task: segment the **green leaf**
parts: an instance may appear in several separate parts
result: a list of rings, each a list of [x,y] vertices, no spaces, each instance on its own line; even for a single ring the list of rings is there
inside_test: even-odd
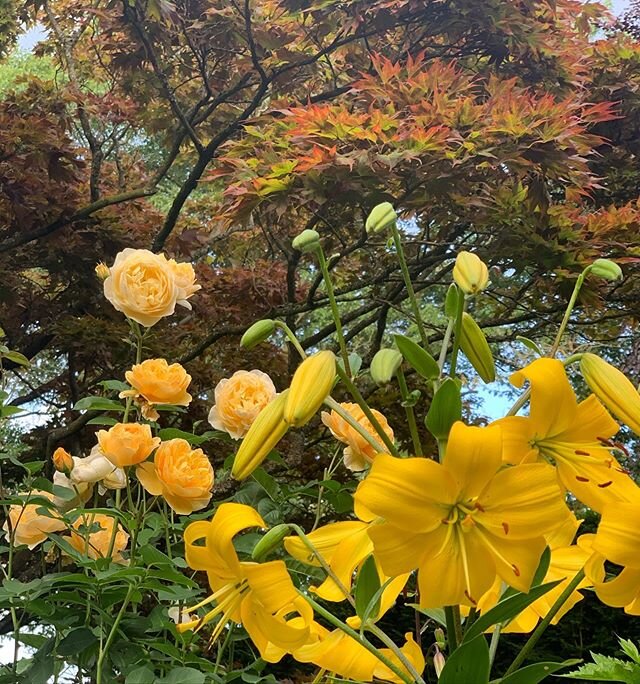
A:
[[[520,341],[524,346],[533,351],[537,355],[541,357],[545,355],[537,344],[532,340],[526,337],[520,335],[516,335],[516,340]]]
[[[158,434],[161,440],[165,441],[173,439],[183,439],[193,445],[198,445],[211,440],[219,436],[219,432],[210,430],[200,435],[198,435],[175,428],[166,428],[159,431]]]
[[[126,391],[132,388],[126,383],[122,381],[116,380],[107,380],[97,383],[106,390],[117,391]]]
[[[495,624],[506,622],[517,615],[528,606],[560,583],[563,580],[559,580],[534,587],[527,593],[518,593],[500,601],[497,605],[479,618],[470,626],[464,636],[464,641],[473,639]]]
[[[29,366],[30,362],[28,358],[24,355],[19,352],[15,351],[9,351],[2,354],[3,357],[19,365],[25,366]]]
[[[537,684],[545,679],[550,675],[559,670],[576,664],[582,661],[578,659],[567,660],[561,663],[553,662],[542,662],[533,664],[525,667],[499,680],[499,684]]]
[[[117,411],[124,412],[124,407],[121,402],[99,396],[89,396],[81,399],[74,405],[73,410],[79,411],[84,410]]]
[[[440,369],[436,361],[429,352],[425,350],[415,342],[409,338],[402,335],[394,335],[395,343],[405,359],[422,377],[428,380],[436,379],[440,374]]]
[[[89,628],[81,627],[70,631],[59,643],[57,649],[57,654],[64,656],[68,656],[81,653],[99,640]]]
[[[156,680],[153,671],[146,666],[142,666],[130,672],[125,679],[125,684],[153,684]]]
[[[619,638],[620,647],[627,656],[636,663],[640,665],[640,653],[636,645],[630,640]]]
[[[607,682],[621,682],[624,684],[640,684],[640,668],[636,663],[626,662],[617,658],[601,655],[591,652],[594,663],[588,663],[570,673],[557,676],[584,681]]]
[[[428,608],[422,608],[417,604],[413,603],[409,603],[405,604],[412,608],[425,615],[436,622],[443,627],[446,627],[446,618],[444,609],[440,608],[426,609]]]
[[[489,680],[490,664],[489,650],[486,640],[482,634],[468,641],[463,642],[451,655],[446,662],[437,684],[488,684]]]
[[[174,668],[168,675],[157,681],[157,684],[186,684],[187,682],[190,684],[204,684],[206,675],[200,671],[193,668],[185,667]]]
[[[86,422],[87,425],[106,425],[111,426],[116,425],[119,421],[112,417],[101,415],[103,416],[98,416]]]
[[[370,603],[380,589],[380,581],[374,558],[371,554],[362,565],[358,574],[355,586],[355,606],[357,615],[364,621],[371,615],[377,615],[380,605],[380,598],[370,607]]]
[[[425,424],[428,430],[439,440],[444,440],[448,437],[451,427],[456,421],[461,420],[462,410],[462,404],[459,384],[453,379],[447,378],[437,390],[432,400],[429,410],[425,419]]]
[[[19,413],[24,411],[24,409],[19,407],[10,405],[0,407],[0,417],[8,417]]]

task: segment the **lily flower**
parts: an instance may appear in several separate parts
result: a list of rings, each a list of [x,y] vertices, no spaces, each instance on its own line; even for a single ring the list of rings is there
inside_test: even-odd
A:
[[[510,381],[519,388],[528,380],[531,388],[530,416],[511,416],[496,421],[503,433],[505,462],[513,464],[530,463],[545,459],[555,463],[560,483],[581,501],[599,513],[607,502],[623,500],[634,493],[635,485],[614,457],[607,442],[620,428],[594,395],[579,403],[569,382],[562,361],[542,357],[511,376]]]
[[[246,528],[267,527],[260,515],[250,506],[236,503],[222,503],[210,521],[199,521],[189,524],[184,533],[186,560],[191,569],[206,571],[213,594],[187,611],[191,612],[212,603],[216,606],[201,618],[176,625],[179,631],[198,630],[214,619],[219,618],[211,636],[211,644],[220,636],[228,622],[242,623],[264,659],[273,662],[306,643],[309,637],[313,613],[311,606],[294,587],[283,560],[261,563],[240,561],[232,543],[233,536]]]
[[[640,615],[640,539],[637,532],[637,524],[640,514],[640,497],[636,496],[635,501],[607,505],[603,510],[600,523],[592,545],[594,554],[585,569],[587,576],[591,579],[598,598],[607,605],[624,608],[625,613],[632,615]],[[623,567],[618,575],[606,582],[605,560]]]
[[[376,556],[387,576],[395,576],[417,568],[421,607],[428,608],[459,604],[475,606],[478,600],[492,585],[497,575],[507,584],[521,591],[529,589],[546,543],[543,535],[561,525],[569,514],[552,467],[543,463],[502,468],[502,437],[499,427],[473,428],[456,421],[451,430],[444,464],[423,458],[400,459],[382,454],[376,457],[369,475],[358,487],[355,494],[356,514],[364,507],[381,519],[369,529]]]
[[[311,586],[310,590],[323,600],[335,602],[345,601],[346,597],[344,590],[350,591],[354,574],[374,551],[373,544],[368,533],[372,523],[360,521],[342,521],[326,525],[308,534],[307,538],[315,548],[340,582],[342,589],[329,575],[320,586]],[[376,561],[381,586],[386,585],[380,597],[380,605],[377,613],[370,616],[371,621],[377,621],[392,607],[407,581],[410,573],[400,574],[387,584],[390,579]],[[283,541],[288,553],[299,561],[314,566],[320,566],[320,562],[298,536],[290,536]],[[357,616],[347,617],[347,623],[356,630],[361,626],[361,619]]]

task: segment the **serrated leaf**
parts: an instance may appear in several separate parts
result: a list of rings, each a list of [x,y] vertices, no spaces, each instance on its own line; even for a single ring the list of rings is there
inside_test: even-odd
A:
[[[591,655],[595,663],[588,663],[570,673],[558,676],[571,679],[575,679],[584,681],[607,682],[621,682],[624,684],[640,684],[640,668],[637,664],[623,661],[617,658],[596,654],[592,652]]]
[[[409,338],[402,335],[394,335],[395,342],[400,352],[408,363],[424,378],[428,380],[436,379],[440,374],[440,369],[436,361],[431,354]]]
[[[640,653],[636,645],[630,640],[619,638],[620,647],[627,656],[636,663],[640,665]]]
[[[488,684],[489,680],[490,664],[489,648],[486,639],[482,634],[461,644],[451,655],[446,662],[437,684],[460,684],[465,683],[472,684]]]

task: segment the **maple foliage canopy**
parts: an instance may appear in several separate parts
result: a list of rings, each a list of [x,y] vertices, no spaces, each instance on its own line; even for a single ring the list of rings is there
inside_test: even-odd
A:
[[[561,316],[565,305],[547,284],[550,272],[565,282],[567,297],[579,270],[599,255],[619,260],[627,278],[616,287],[592,280],[584,291],[577,341],[621,340],[637,319],[640,212],[637,163],[639,115],[640,46],[633,34],[616,28],[603,5],[572,0],[262,0],[110,1],[45,0],[17,4],[18,16],[47,28],[35,54],[55,67],[53,80],[28,72],[14,81],[0,96],[0,322],[10,348],[20,350],[35,362],[29,372],[7,364],[19,406],[45,406],[46,420],[30,436],[30,452],[40,454],[69,439],[92,417],[71,410],[78,397],[99,392],[99,381],[123,374],[129,352],[120,318],[104,301],[93,268],[125,247],[147,248],[194,261],[202,289],[181,321],[159,325],[147,341],[151,352],[183,361],[197,379],[200,417],[204,419],[214,383],[239,367],[262,367],[284,383],[290,370],[286,356],[276,345],[238,356],[238,337],[256,318],[279,315],[313,347],[333,335],[319,276],[290,242],[305,227],[320,232],[345,312],[346,333],[367,361],[392,329],[410,326],[405,290],[387,242],[364,232],[364,219],[374,204],[389,200],[407,220],[409,268],[427,310],[433,289],[442,288],[457,250],[472,249],[494,267],[492,301],[479,316],[491,339],[510,337],[509,323],[529,323],[531,337],[543,343],[549,324]],[[18,27],[0,16],[1,45],[11,45]],[[442,340],[443,324],[434,314],[430,339]]]

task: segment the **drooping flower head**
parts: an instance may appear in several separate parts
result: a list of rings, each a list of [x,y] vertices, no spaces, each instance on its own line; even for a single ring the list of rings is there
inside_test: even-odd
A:
[[[444,464],[423,458],[400,459],[385,455],[376,456],[369,475],[358,487],[355,494],[356,514],[362,506],[380,519],[380,523],[372,525],[369,532],[374,545],[374,552],[387,576],[394,576],[417,568],[421,606],[426,607],[461,604],[472,605],[492,586],[497,574],[507,584],[521,591],[528,591],[546,543],[543,535],[561,524],[569,514],[552,467],[546,464],[532,464],[503,468],[501,431],[498,427],[477,428],[458,422],[451,428]]]
[[[163,496],[171,508],[179,514],[186,515],[206,507],[211,499],[214,480],[214,472],[208,458],[201,449],[193,449],[186,440],[179,438],[162,442],[156,451],[153,462],[143,463],[137,467],[136,474],[144,488],[154,496]]]
[[[580,500],[598,512],[607,502],[620,500],[636,486],[625,473],[605,443],[620,428],[593,394],[579,404],[569,382],[562,361],[542,357],[511,376],[511,382],[521,388],[527,379],[532,387],[529,416],[510,416],[495,422],[503,430],[504,460],[508,463],[530,463],[543,459],[555,463],[560,483]]]
[[[378,452],[373,446],[342,417],[334,411],[321,413],[322,422],[328,427],[335,438],[347,445],[343,452],[345,466],[352,471],[360,471],[365,469],[373,460]],[[342,403],[341,407],[373,437],[379,439],[377,431],[373,427],[358,404],[352,403]],[[385,416],[373,408],[372,412],[389,438],[393,442],[394,434]]]
[[[240,561],[233,545],[233,537],[242,530],[254,527],[267,527],[260,515],[251,507],[236,503],[222,503],[211,520],[191,523],[185,530],[185,551],[187,564],[193,569],[206,571],[213,594],[204,601],[188,610],[193,611],[215,602],[215,607],[202,618],[178,625],[179,631],[196,630],[218,618],[211,637],[212,642],[218,638],[229,621],[242,623],[263,658],[269,662],[276,662],[286,653],[290,653],[308,642],[314,614],[309,604],[295,589],[284,562],[279,560],[263,563]]]
[[[260,370],[245,371],[241,370],[236,372],[229,378],[222,379],[217,385],[214,392],[215,403],[210,411],[208,419],[210,424],[216,429],[226,432],[235,439],[244,437],[262,409],[266,407],[276,396],[276,389],[270,377]]]

